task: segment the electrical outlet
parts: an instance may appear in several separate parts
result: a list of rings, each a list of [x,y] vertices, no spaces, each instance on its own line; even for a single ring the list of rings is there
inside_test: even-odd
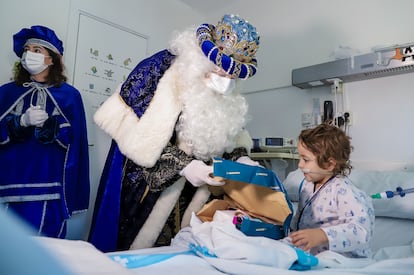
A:
[[[343,83],[341,82],[335,82],[335,84],[332,84],[331,87],[331,91],[334,95],[336,93],[338,94],[342,94],[343,92]]]
[[[332,78],[334,79],[327,79],[328,82],[331,83],[331,91],[334,95],[335,94],[343,93],[343,84],[341,79],[337,78]]]
[[[346,126],[349,126],[353,124],[353,114],[351,112],[347,111],[348,112],[344,112],[345,123]]]
[[[343,93],[343,84],[341,81],[338,86],[337,94],[338,92],[339,94]]]
[[[302,128],[308,128],[312,126],[313,124],[313,117],[311,113],[302,113],[301,120],[302,124]]]

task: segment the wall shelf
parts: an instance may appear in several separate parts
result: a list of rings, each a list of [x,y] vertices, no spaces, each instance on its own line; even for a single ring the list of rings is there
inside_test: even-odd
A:
[[[298,160],[299,158],[299,154],[298,156],[296,149],[297,149],[295,146],[291,147],[268,147],[264,146],[266,147],[260,147],[260,151],[251,152],[250,157],[255,160],[259,160],[280,159],[291,159]]]
[[[299,155],[295,153],[277,152],[254,152],[256,153],[251,153],[250,156],[253,160],[258,160],[277,159],[299,159]]]
[[[386,48],[378,49],[374,52],[345,58],[292,70],[292,85],[304,89],[320,86],[331,86],[332,80],[336,78],[343,82],[348,82],[369,79],[414,72],[414,43],[407,43],[409,44],[397,45]]]

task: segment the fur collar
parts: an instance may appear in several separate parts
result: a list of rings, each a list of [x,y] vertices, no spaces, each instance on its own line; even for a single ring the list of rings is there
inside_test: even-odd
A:
[[[179,79],[173,63],[170,68],[165,73],[159,82],[153,98],[143,116],[139,119],[134,112],[122,99],[119,94],[121,86],[119,86],[116,92],[104,102],[94,115],[94,122],[107,133],[116,141],[119,148],[122,153],[137,164],[146,167],[152,167],[160,157],[163,149],[167,144],[173,133],[177,119],[182,109],[182,105],[178,98],[178,93],[176,86],[175,79]]]

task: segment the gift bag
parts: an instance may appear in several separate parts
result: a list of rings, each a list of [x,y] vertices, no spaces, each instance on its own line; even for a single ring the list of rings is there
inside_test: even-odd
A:
[[[280,225],[283,229],[283,232],[287,235],[293,213],[293,207],[291,202],[283,185],[276,176],[273,171],[259,166],[253,166],[218,158],[214,158],[214,177],[219,177],[225,180],[225,185],[218,187],[211,187],[212,194],[224,193],[224,202],[215,200],[206,205],[197,215],[207,220],[210,215],[216,210],[222,210],[230,208],[239,209],[250,216],[261,220],[268,223]]]

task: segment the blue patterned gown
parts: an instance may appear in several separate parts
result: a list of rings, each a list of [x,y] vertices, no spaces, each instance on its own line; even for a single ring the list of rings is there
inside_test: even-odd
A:
[[[326,233],[329,243],[311,249],[311,253],[315,255],[326,250],[331,250],[347,257],[369,257],[371,253],[369,243],[373,233],[375,217],[371,198],[367,196],[364,192],[355,187],[347,177],[335,176],[316,191],[314,189],[314,184],[305,180],[301,190],[297,213],[292,220],[292,228],[295,230],[310,228],[320,228]]]

